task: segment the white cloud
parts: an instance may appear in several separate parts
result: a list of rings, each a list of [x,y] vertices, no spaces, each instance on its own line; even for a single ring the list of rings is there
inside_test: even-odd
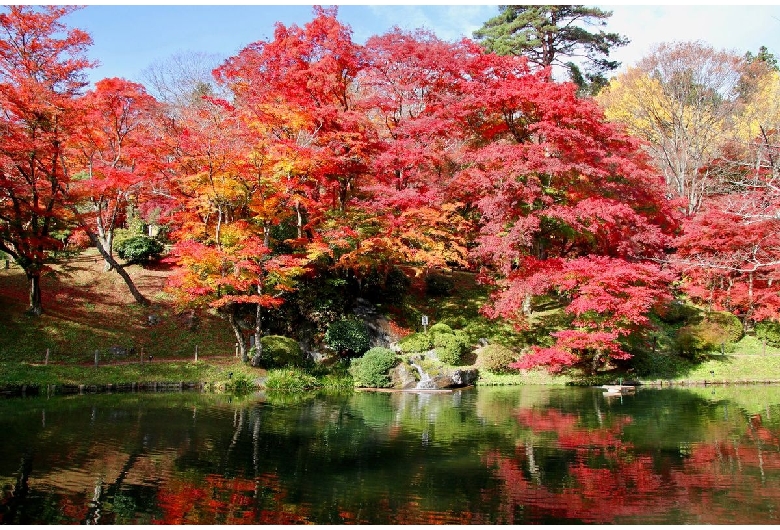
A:
[[[735,52],[741,56],[748,51],[755,53],[762,44],[775,54],[780,55],[780,6],[640,6],[620,5],[601,7],[613,12],[606,29],[626,36],[631,40],[630,44],[613,52],[611,56],[622,62],[624,67],[634,64],[651,50],[654,45],[664,42],[700,40],[716,48]]]

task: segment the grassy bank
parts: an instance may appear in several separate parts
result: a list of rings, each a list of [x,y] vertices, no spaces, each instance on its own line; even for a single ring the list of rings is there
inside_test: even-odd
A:
[[[199,383],[221,388],[237,384],[255,384],[266,379],[268,374],[240,363],[234,356],[234,339],[225,322],[205,311],[193,313],[180,311],[163,288],[170,271],[163,266],[145,268],[133,266],[127,268],[139,288],[151,302],[150,306],[137,305],[117,274],[102,272],[102,261],[94,249],[62,260],[42,280],[44,315],[35,318],[25,315],[27,288],[25,277],[20,268],[0,269],[0,386],[95,385],[165,382]],[[543,306],[531,317],[537,326],[530,332],[518,333],[507,324],[490,321],[478,312],[488,297],[487,289],[475,283],[473,274],[452,273],[453,289],[448,296],[428,297],[418,276],[400,312],[392,315],[401,325],[418,330],[421,315],[428,315],[430,325],[440,322],[465,331],[475,341],[481,338],[519,350],[532,333],[541,336],[556,328],[557,314],[554,308]],[[753,336],[746,336],[724,355],[713,355],[700,362],[692,362],[661,350],[639,377],[628,373],[623,376],[648,384],[684,384],[760,382],[780,382],[780,349],[760,344]],[[609,375],[587,379],[578,374],[552,375],[542,369],[521,373],[497,374],[481,371],[479,385],[557,385],[607,382],[618,377]],[[334,376],[321,371],[315,376],[334,388],[345,388],[345,374]],[[271,380],[287,386],[284,374],[275,374]],[[98,366],[93,365],[98,351]]]

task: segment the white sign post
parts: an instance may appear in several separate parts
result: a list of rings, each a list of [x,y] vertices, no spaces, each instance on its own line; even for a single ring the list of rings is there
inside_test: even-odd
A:
[[[424,332],[427,332],[427,327],[429,322],[428,317],[427,315],[423,315],[422,318],[422,324],[424,328]]]

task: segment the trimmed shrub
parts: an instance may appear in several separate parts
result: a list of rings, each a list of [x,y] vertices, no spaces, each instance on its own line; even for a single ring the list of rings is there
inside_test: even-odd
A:
[[[443,319],[442,322],[450,326],[454,330],[458,330],[466,327],[469,323],[469,319],[462,315],[456,315],[458,316],[453,316]]]
[[[424,333],[415,333],[405,337],[398,342],[399,348],[402,353],[420,353],[428,351],[433,348],[433,342],[430,334]]]
[[[262,354],[259,362],[259,366],[265,368],[278,368],[290,366],[297,367],[302,367],[306,363],[300,345],[294,339],[277,335],[270,335],[261,337]],[[249,354],[254,355],[254,348]]]
[[[352,374],[354,386],[358,387],[381,388],[390,387],[391,381],[388,372],[397,362],[399,358],[392,350],[381,347],[376,347],[367,351],[362,357],[352,359],[348,373]]]
[[[455,366],[460,364],[462,355],[465,351],[464,342],[458,339],[455,335],[441,333],[434,336],[433,340],[437,356],[441,361],[447,364]]]
[[[433,296],[448,296],[454,288],[454,280],[451,278],[442,274],[437,273],[433,273],[425,276],[426,294]]]
[[[709,353],[718,351],[722,345],[731,346],[744,336],[744,331],[741,321],[731,313],[725,312],[710,312],[700,322],[683,327],[678,331],[677,340],[681,353],[685,356],[692,359],[700,359]]]
[[[759,340],[764,341],[771,346],[780,347],[780,323],[772,321],[762,321],[755,324],[755,332],[756,336]]]
[[[164,250],[164,245],[156,239],[143,235],[137,235],[117,242],[115,246],[118,256],[129,263],[147,263],[158,260],[161,256]]]
[[[440,334],[446,334],[453,335],[453,329],[449,325],[442,323],[436,323],[429,328],[428,332],[433,336]]]
[[[277,369],[269,371],[265,385],[267,389],[271,390],[296,392],[316,389],[322,385],[319,382],[315,377],[304,370],[297,368],[291,369]]]
[[[455,338],[460,342],[465,352],[469,347],[470,347],[472,343],[468,333],[463,330],[455,330],[453,333]]]
[[[503,373],[511,371],[509,365],[517,360],[517,356],[511,349],[499,344],[489,344],[479,350],[477,358],[477,365],[482,368],[494,373]]]
[[[354,318],[349,318],[333,322],[329,325],[324,338],[326,344],[339,353],[352,357],[361,355],[369,349],[370,345],[370,338],[368,330],[364,322]]]

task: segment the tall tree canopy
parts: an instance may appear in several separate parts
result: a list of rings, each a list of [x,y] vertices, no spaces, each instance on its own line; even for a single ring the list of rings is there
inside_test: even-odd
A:
[[[611,48],[626,45],[630,40],[616,33],[607,33],[602,30],[590,32],[589,27],[603,27],[612,13],[597,8],[578,5],[510,5],[499,7],[499,15],[485,22],[482,28],[474,32],[474,36],[487,51],[503,55],[525,55],[530,63],[543,68],[555,65],[564,67],[570,71],[573,80],[579,84],[594,83],[599,87],[606,82],[605,75],[619,67],[620,63],[608,58]],[[585,68],[583,73],[575,63],[583,59]]]
[[[665,177],[670,193],[684,200],[686,212],[690,214],[699,209],[705,196],[716,191],[718,183],[708,171],[709,163],[718,156],[720,147],[729,135],[738,103],[738,89],[744,64],[741,58],[733,54],[715,49],[700,42],[684,42],[660,45],[633,68],[613,79],[598,97],[609,119],[624,123],[630,133],[644,140],[655,164]]]
[[[73,11],[73,7],[54,7],[10,6],[0,17],[0,151],[0,249],[12,256],[25,272],[30,284],[29,311],[34,314],[42,313],[40,278],[46,267],[50,252],[60,247],[61,243],[53,234],[68,216],[65,206],[65,194],[70,178],[65,165],[64,150],[80,116],[76,99],[86,84],[84,70],[92,65],[84,55],[91,40],[83,31],[65,28],[61,18]]]
[[[533,12],[553,16],[556,30],[538,36],[547,56],[497,55],[468,40],[449,44],[426,32],[393,31],[358,45],[348,27],[338,21],[336,9],[315,8],[313,20],[301,27],[278,24],[272,39],[252,43],[215,70],[213,90],[190,85],[167,105],[168,118],[157,122],[149,118],[160,106],[139,84],[106,79],[76,105],[74,89],[64,94],[56,107],[47,107],[59,89],[78,88],[77,73],[86,63],[59,63],[52,73],[69,75],[49,86],[44,74],[28,82],[34,88],[0,102],[10,110],[44,84],[49,90],[4,130],[17,131],[2,147],[4,179],[13,186],[0,197],[0,228],[8,233],[18,217],[26,228],[43,212],[52,223],[79,221],[110,259],[112,221],[131,196],[163,210],[174,244],[172,289],[181,305],[209,307],[229,321],[244,360],[249,356],[252,336],[258,348],[270,311],[290,303],[301,278],[312,284],[326,275],[355,280],[370,272],[388,272],[394,264],[472,267],[494,291],[486,313],[524,326],[534,296],[554,298],[569,316],[569,326],[553,336],[548,348],[535,348],[518,367],[580,365],[594,371],[628,356],[626,338],[649,326],[648,312],[668,298],[670,274],[659,265],[676,227],[675,215],[664,196],[664,185],[637,142],[605,119],[595,101],[578,99],[574,84],[554,82],[544,67],[581,48],[602,72],[611,65],[603,57],[620,38],[580,32],[575,23],[608,16],[599,10],[551,5]],[[19,239],[45,254],[50,230]],[[50,133],[53,125],[68,126],[67,137]],[[532,8],[506,7],[503,12],[518,14]],[[67,145],[71,159],[64,164],[60,145]],[[28,197],[47,198],[47,211]],[[1,247],[15,249],[4,234]],[[29,152],[42,154],[29,164]],[[71,180],[65,169],[80,175]]]

